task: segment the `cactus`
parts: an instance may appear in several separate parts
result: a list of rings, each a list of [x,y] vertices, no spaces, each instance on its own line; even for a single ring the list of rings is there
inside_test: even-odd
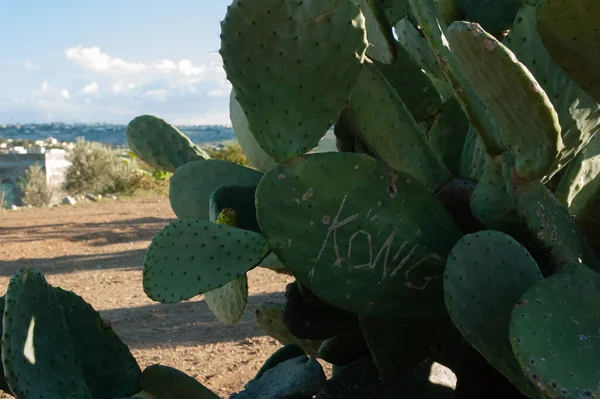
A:
[[[193,378],[178,370],[164,365],[155,364],[147,367],[143,372],[140,380],[140,384],[146,393],[150,394],[151,398],[166,399],[220,399],[220,398]]]
[[[148,164],[158,169],[173,172],[179,167],[189,162],[196,160],[205,160],[210,158],[206,152],[198,147],[186,136],[175,127],[164,120],[151,115],[142,115],[129,122],[126,132],[127,141],[130,148],[138,157]]]
[[[225,72],[231,85],[230,114],[236,134],[254,169],[209,159],[190,140],[161,118],[147,115],[131,120],[127,135],[133,150],[151,165],[175,171],[170,184],[169,202],[178,219],[159,232],[147,249],[142,286],[150,299],[171,304],[204,293],[211,309],[225,324],[237,321],[245,310],[248,270],[262,266],[293,277],[285,292],[285,303],[261,304],[254,312],[256,323],[286,347],[274,355],[236,398],[336,398],[457,397],[600,398],[597,364],[600,291],[600,240],[598,158],[600,122],[597,27],[600,9],[592,0],[501,0],[497,2],[462,0],[233,0],[221,24],[221,49]],[[139,372],[133,363],[120,381],[110,370],[91,371],[131,362],[127,351],[115,343],[110,360],[102,356],[81,364],[82,350],[108,338],[94,323],[84,327],[62,312],[62,295],[32,272],[18,272],[11,281],[4,310],[2,352],[7,389],[34,397],[70,397],[151,396],[160,399],[174,397],[172,370],[164,375],[164,389],[136,393],[130,379]],[[51,357],[31,366],[16,349],[24,346],[32,313],[56,339],[53,343],[43,337],[36,344]],[[318,143],[333,125],[337,152],[322,152]],[[316,358],[334,363],[333,377],[326,380]],[[48,367],[55,345],[67,355],[57,359],[61,372]],[[99,394],[101,379],[118,381]],[[214,395],[194,383],[200,398]],[[148,368],[142,375],[142,387],[152,373]],[[100,320],[86,309],[85,318]],[[481,380],[473,375],[482,369],[485,373]],[[75,384],[66,394],[61,386]]]
[[[600,299],[600,274],[591,270],[584,264],[570,262],[562,266],[555,275],[537,282],[524,293],[512,311],[510,330],[510,343],[521,368],[530,381],[549,397],[574,398],[596,398],[600,384],[597,365],[600,324],[600,317],[597,310]]]

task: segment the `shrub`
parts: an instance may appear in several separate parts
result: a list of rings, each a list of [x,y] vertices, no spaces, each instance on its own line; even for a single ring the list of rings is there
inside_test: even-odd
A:
[[[241,165],[245,166],[249,166],[249,162],[240,145],[236,143],[234,144],[229,144],[225,147],[221,149],[214,149],[206,151],[211,158],[221,160],[232,162]]]
[[[82,138],[78,138],[73,149],[68,154],[67,158],[72,164],[66,172],[66,181],[64,187],[66,191],[72,194],[87,193],[101,194],[131,192],[140,177],[138,171],[136,160],[128,160],[121,158],[115,150],[100,143],[87,141]]]
[[[40,206],[50,205],[52,201],[52,190],[48,187],[44,170],[39,164],[35,164],[26,169],[24,176],[17,181],[17,188],[22,192],[21,201],[23,205]]]

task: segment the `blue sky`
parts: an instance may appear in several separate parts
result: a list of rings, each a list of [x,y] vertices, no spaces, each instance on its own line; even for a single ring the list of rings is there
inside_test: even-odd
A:
[[[218,52],[220,45],[220,22],[232,0],[104,0],[100,1],[74,0],[41,1],[36,0],[0,0],[0,38],[0,123],[17,123],[62,121],[67,122],[105,122],[126,123],[137,115],[148,113],[163,117],[173,123],[229,124],[228,101],[230,86],[226,79]]]

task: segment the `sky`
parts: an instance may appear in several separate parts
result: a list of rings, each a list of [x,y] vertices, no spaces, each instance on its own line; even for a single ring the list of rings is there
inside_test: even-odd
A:
[[[87,122],[127,123],[138,115],[153,114],[175,124],[219,124],[230,125],[228,105],[231,86],[226,79],[218,51],[220,47],[220,23],[231,0],[64,0],[50,1],[28,0],[0,0],[0,123]]]

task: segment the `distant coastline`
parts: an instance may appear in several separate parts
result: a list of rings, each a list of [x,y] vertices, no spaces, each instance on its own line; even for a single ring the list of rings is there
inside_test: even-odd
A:
[[[126,133],[126,125],[103,123],[85,124],[52,123],[40,124],[32,123],[28,124],[0,124],[0,142],[7,139],[18,140],[42,140],[52,137],[61,142],[73,142],[79,137],[83,137],[87,140],[120,147],[127,147]],[[231,127],[219,125],[178,125],[177,127],[195,143],[199,145],[206,145],[237,139]]]

